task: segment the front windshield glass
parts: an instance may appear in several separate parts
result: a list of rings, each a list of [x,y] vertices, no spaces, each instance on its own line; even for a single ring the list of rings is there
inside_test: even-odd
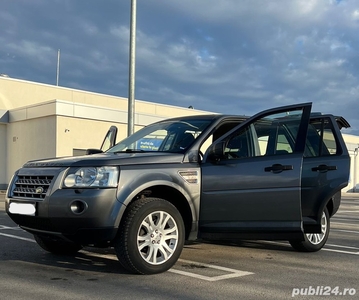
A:
[[[186,150],[211,122],[211,119],[186,119],[184,120],[170,120],[157,123],[145,127],[123,140],[107,151],[108,152],[152,152],[156,151],[161,152],[175,152],[182,153]]]

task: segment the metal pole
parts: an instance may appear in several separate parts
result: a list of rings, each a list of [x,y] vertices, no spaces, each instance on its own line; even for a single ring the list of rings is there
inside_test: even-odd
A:
[[[60,49],[58,49],[58,53],[57,64],[57,71],[56,84],[58,87],[59,83],[59,76],[60,60]]]
[[[353,169],[354,174],[353,183],[353,192],[357,192],[357,187],[356,189],[357,181],[357,162],[358,164],[357,160],[359,149],[359,147],[358,147],[354,149],[354,161],[353,166],[354,164],[354,171]]]
[[[129,71],[129,84],[128,107],[128,136],[134,132],[134,118],[135,96],[135,60],[136,38],[136,4],[137,0],[131,0],[131,9],[130,32],[130,36]]]

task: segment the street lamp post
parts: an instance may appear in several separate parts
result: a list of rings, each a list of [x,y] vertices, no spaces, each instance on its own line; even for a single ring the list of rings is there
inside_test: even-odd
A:
[[[136,12],[137,0],[131,0],[131,8],[130,31],[130,38],[129,61],[129,81],[128,104],[128,136],[134,132],[134,119],[135,97],[135,61],[136,39]]]

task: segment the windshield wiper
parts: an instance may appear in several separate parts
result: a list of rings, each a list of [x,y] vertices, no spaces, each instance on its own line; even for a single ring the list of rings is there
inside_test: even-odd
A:
[[[145,150],[139,149],[127,149],[124,151],[118,151],[114,152],[115,154],[120,153],[139,153],[146,152]]]

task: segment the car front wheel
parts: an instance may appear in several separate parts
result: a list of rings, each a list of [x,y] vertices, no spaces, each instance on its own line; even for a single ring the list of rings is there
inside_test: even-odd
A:
[[[114,245],[117,256],[123,267],[133,273],[146,274],[154,274],[164,272],[173,266],[179,257],[183,248],[185,231],[183,221],[181,215],[174,205],[165,200],[157,198],[144,198],[131,203],[127,209],[127,212],[120,226]]]
[[[304,241],[293,240],[289,241],[292,247],[297,250],[299,251],[306,252],[314,252],[320,250],[325,244],[328,238],[330,229],[330,221],[329,214],[327,208],[325,208],[322,214],[321,221],[321,233],[308,233],[304,235]]]

